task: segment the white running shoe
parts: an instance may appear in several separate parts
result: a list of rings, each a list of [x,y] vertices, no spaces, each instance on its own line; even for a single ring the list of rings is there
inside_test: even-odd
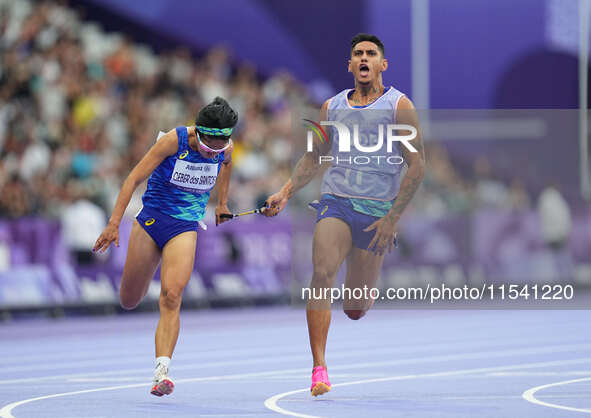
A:
[[[151,394],[160,397],[164,395],[168,395],[172,393],[174,389],[174,382],[168,376],[168,371],[165,366],[159,365],[156,372],[154,377],[153,386],[151,390]]]

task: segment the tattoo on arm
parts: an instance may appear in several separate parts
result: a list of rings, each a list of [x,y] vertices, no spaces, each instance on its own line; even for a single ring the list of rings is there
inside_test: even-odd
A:
[[[403,179],[397,196],[395,202],[388,215],[395,223],[398,220],[419,187],[423,179],[425,171],[425,159],[423,143],[419,134],[415,143],[413,140],[413,146],[417,149],[418,153],[412,153],[404,147],[402,147],[403,158],[408,163],[408,170]]]
[[[320,154],[326,152],[330,149],[330,145],[326,144],[322,144],[322,145],[315,141],[313,144],[313,150],[304,154],[297,163],[290,180],[285,186],[289,186],[283,189],[287,191],[288,198],[290,198],[300,189],[309,183],[315,176],[318,172],[321,166],[320,161]],[[322,106],[320,112],[320,121],[327,119],[328,106],[330,101],[328,99]],[[329,143],[331,142],[329,133]]]
[[[289,197],[293,196],[293,194],[306,185],[312,180],[317,173],[320,167],[319,160],[320,152],[319,148],[315,144],[312,152],[306,152],[302,158],[298,162],[294,170],[292,177],[292,186],[289,192]]]

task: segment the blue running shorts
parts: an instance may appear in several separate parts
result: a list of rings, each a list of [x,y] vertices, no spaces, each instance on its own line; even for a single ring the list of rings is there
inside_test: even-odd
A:
[[[155,242],[161,251],[169,240],[178,235],[184,232],[191,231],[196,231],[199,225],[198,221],[189,221],[177,219],[168,215],[163,214],[151,208],[148,208],[144,206],[136,217],[137,221]]]
[[[317,211],[317,222],[325,218],[335,218],[343,220],[350,227],[353,245],[358,249],[366,250],[369,244],[377,231],[373,230],[367,232],[362,231],[380,218],[358,212],[353,209],[353,205],[349,199],[329,194],[324,194],[320,201],[311,202],[309,206]],[[395,237],[394,243],[396,246],[397,242]]]

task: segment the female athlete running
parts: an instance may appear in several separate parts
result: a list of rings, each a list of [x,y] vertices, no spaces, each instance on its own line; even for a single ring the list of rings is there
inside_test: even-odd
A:
[[[159,300],[160,318],[156,331],[155,342],[156,365],[151,393],[157,396],[172,394],[174,383],[168,376],[168,368],[179,334],[179,317],[182,293],[190,278],[194,263],[198,223],[203,218],[210,193],[217,181],[219,185],[219,196],[216,211],[216,225],[227,220],[219,216],[223,213],[230,213],[227,206],[227,193],[232,166],[231,161],[232,146],[231,133],[239,117],[224,99],[218,97],[199,112],[194,126],[189,127],[181,126],[164,134],[133,169],[123,184],[108,224],[95,243],[94,251],[105,251],[112,242],[119,246],[118,228],[124,212],[136,187],[149,176],[148,187],[142,198],[143,206],[133,223],[120,289],[120,303],[126,309],[134,309],[145,296],[158,264],[162,261],[161,274],[161,291]]]

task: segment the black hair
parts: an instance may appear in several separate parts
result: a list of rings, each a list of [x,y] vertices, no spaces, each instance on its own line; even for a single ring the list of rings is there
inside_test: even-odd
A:
[[[385,56],[384,46],[380,39],[376,36],[371,34],[363,33],[359,33],[353,37],[351,41],[351,54],[354,48],[357,44],[361,42],[368,41],[374,43],[378,48],[382,54],[382,56]]]
[[[212,102],[201,109],[198,114],[195,121],[196,125],[204,126],[210,128],[232,128],[238,123],[238,115],[236,111],[232,109],[226,100],[220,97],[216,97]],[[219,136],[215,136],[214,139],[226,139],[229,137]]]

